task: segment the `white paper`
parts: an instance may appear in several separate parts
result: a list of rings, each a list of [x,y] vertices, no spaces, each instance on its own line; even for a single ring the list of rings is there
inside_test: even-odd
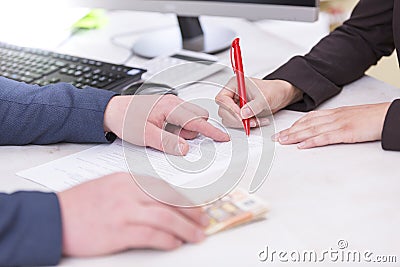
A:
[[[118,139],[112,144],[102,144],[75,154],[17,173],[20,176],[56,191],[61,191],[90,180],[116,172],[126,172],[130,170],[136,174],[143,174],[150,175],[155,173],[157,178],[158,177],[177,186],[182,186],[196,180],[198,185],[198,181],[203,179],[205,184],[212,182],[220,177],[231,164],[232,152],[232,141],[223,143],[214,142],[211,139],[201,136],[193,140],[188,140],[190,148],[188,154],[184,157],[172,156],[151,148],[139,147],[122,141]],[[262,144],[263,138],[254,133],[248,140],[248,145],[250,150],[259,148]],[[198,164],[199,159],[208,164]],[[240,137],[232,137],[235,138],[243,138],[242,133]],[[194,172],[189,171],[194,167]],[[197,167],[204,165],[204,168]],[[147,166],[143,162],[148,162]],[[148,168],[152,166],[152,171]],[[254,150],[253,153],[248,153],[255,155]]]

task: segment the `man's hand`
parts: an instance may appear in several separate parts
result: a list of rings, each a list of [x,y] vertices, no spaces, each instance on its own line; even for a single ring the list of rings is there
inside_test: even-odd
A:
[[[144,193],[136,184],[130,175],[125,173],[118,173],[94,180],[80,185],[58,194],[62,217],[63,237],[63,254],[67,256],[92,256],[108,254],[129,249],[140,248],[150,248],[164,250],[170,250],[180,247],[184,242],[194,243],[202,241],[205,237],[203,230],[208,224],[209,218],[198,208],[179,209],[159,203]]]
[[[290,104],[298,101],[302,99],[302,92],[286,81],[278,80],[261,80],[253,78],[246,79],[247,103],[243,108],[239,108],[239,99],[236,79],[232,78],[216,97],[216,103],[220,106],[218,113],[221,118],[224,125],[234,128],[243,128],[242,119],[250,118],[250,126],[255,127],[268,125],[270,123],[267,117],[268,116],[276,112]]]
[[[116,96],[111,99],[106,109],[104,117],[104,125],[105,131],[111,131],[124,140],[137,145],[145,146],[149,146],[168,153],[176,155],[186,155],[189,149],[188,144],[185,139],[194,139],[199,133],[218,141],[230,141],[228,134],[216,128],[207,122],[209,114],[206,110],[189,102],[185,102],[177,97],[172,95],[161,96],[157,95],[137,96]]]
[[[383,103],[381,104],[375,104],[355,106],[344,107],[328,110],[314,111],[309,113],[305,116],[294,123],[291,127],[276,134],[273,139],[285,145],[290,144],[298,144],[298,148],[303,149],[341,143],[355,143],[380,140],[383,128],[385,117],[391,103]]]

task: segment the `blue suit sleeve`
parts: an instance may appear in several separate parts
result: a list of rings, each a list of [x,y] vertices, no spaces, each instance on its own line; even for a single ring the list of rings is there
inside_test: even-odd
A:
[[[19,192],[9,195],[0,193],[0,266],[22,266],[53,265],[58,263],[61,257],[62,249],[62,229],[60,209],[58,200],[56,194],[52,193],[32,192]]]
[[[46,144],[64,142],[84,143],[88,142],[97,143],[107,142],[104,133],[103,127],[104,111],[109,101],[116,93],[92,88],[78,89],[71,85],[66,83],[55,84],[42,87],[35,85],[30,85],[0,77],[0,145]]]

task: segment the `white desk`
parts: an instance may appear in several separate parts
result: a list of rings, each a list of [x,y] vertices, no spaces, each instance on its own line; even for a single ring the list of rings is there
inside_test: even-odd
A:
[[[396,255],[399,262],[400,234],[400,214],[398,210],[400,199],[400,153],[383,151],[378,142],[364,144],[338,145],[301,151],[294,146],[283,146],[277,145],[275,159],[269,177],[257,194],[269,202],[271,209],[267,220],[218,234],[197,245],[186,245],[177,251],[167,252],[144,250],[131,251],[112,256],[88,259],[64,259],[60,264],[71,266],[251,266],[263,266],[268,263],[258,261],[258,253],[267,245],[274,250],[315,250],[319,252],[332,248],[337,248],[337,241],[342,238],[348,241],[350,249],[363,251],[368,250],[377,255]],[[113,46],[109,41],[109,37],[117,32],[133,31],[135,22],[146,20],[140,26],[152,28],[169,23],[174,24],[173,18],[166,15],[124,12],[111,14],[110,26],[98,31],[77,35],[58,51],[116,62],[120,62],[128,55],[126,50]],[[294,54],[305,52],[303,48],[262,30],[247,22],[237,19],[211,18],[207,23],[228,23],[236,28],[243,40],[245,65],[248,75],[260,77],[283,63]],[[90,147],[91,145],[60,144],[48,146],[0,147],[0,187],[2,191],[29,190],[46,190],[41,186],[15,176],[17,171],[38,165]],[[322,108],[393,100],[400,95],[400,90],[367,77],[346,87],[340,95],[325,103]],[[276,130],[284,129],[303,114],[283,110],[275,116]],[[227,63],[229,53],[225,52],[219,55],[222,61]],[[130,64],[139,66],[142,61],[134,57]],[[134,36],[123,41],[127,43],[136,38]],[[299,264],[295,266],[303,266],[308,264]]]

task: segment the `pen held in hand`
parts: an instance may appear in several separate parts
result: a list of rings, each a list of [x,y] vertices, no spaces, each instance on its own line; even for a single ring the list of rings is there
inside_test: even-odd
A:
[[[233,70],[236,75],[238,87],[238,92],[240,103],[240,108],[242,108],[247,102],[247,98],[245,80],[242,60],[241,51],[239,43],[239,38],[236,38],[232,43],[230,54],[232,66]],[[250,134],[250,120],[248,119],[244,119],[242,120],[246,134],[248,137]],[[232,56],[232,52],[233,54],[233,59]]]

